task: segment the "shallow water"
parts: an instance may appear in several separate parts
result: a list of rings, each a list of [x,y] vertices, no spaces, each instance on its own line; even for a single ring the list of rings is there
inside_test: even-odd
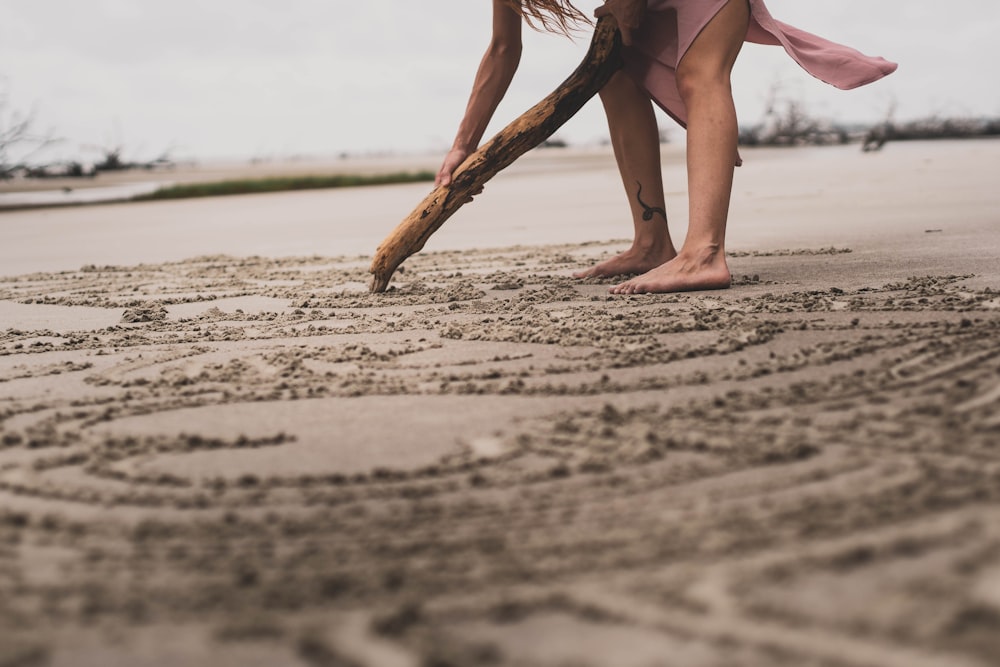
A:
[[[172,184],[166,181],[157,181],[105,186],[75,188],[69,187],[47,190],[36,190],[21,192],[0,192],[0,211],[6,208],[44,206],[58,206],[74,204],[86,204],[124,200],[137,196],[154,192],[159,189]]]

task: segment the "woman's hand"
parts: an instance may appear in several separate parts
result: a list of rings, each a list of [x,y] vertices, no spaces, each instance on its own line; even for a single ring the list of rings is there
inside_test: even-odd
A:
[[[470,150],[462,148],[452,148],[446,156],[435,178],[435,186],[450,185],[454,171],[462,164],[471,152]]]
[[[646,11],[646,0],[606,0],[605,4],[595,10],[595,16],[599,18],[610,14],[615,18],[622,36],[623,45],[632,45],[632,34],[640,25]]]
[[[446,156],[444,161],[435,179],[435,186],[446,186],[451,184],[454,171],[462,164],[472,151],[462,148],[452,148]],[[480,187],[467,197],[464,203],[469,203],[473,200],[472,197],[481,194],[484,188]]]

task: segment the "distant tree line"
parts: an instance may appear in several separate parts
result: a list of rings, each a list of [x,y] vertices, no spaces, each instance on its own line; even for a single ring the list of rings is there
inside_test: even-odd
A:
[[[1000,118],[950,118],[934,115],[925,118],[903,122],[895,121],[896,103],[891,103],[883,121],[872,125],[843,125],[819,118],[809,113],[803,103],[797,100],[779,97],[777,87],[772,87],[763,120],[756,125],[740,128],[739,141],[742,146],[787,146],[843,144],[861,141],[864,151],[877,150],[890,141],[967,138],[1000,136]]]
[[[772,86],[762,121],[752,126],[740,126],[739,143],[745,146],[778,146],[831,145],[861,142],[864,151],[878,150],[888,142],[897,141],[1000,136],[1000,118],[949,118],[933,115],[922,119],[900,122],[894,120],[896,105],[892,103],[883,121],[872,125],[843,125],[811,115],[801,101],[779,96],[779,86]],[[17,176],[32,178],[61,177],[95,177],[99,172],[139,169],[171,168],[176,165],[169,155],[169,150],[153,160],[137,162],[123,159],[124,145],[119,141],[105,142],[104,146],[89,146],[101,154],[102,158],[92,163],[73,161],[43,163],[33,160],[40,151],[60,141],[50,134],[38,134],[33,129],[36,113],[18,111],[12,108],[4,81],[0,77],[0,180],[7,180]],[[543,143],[542,148],[566,147],[568,142],[556,136]],[[666,142],[666,134],[661,132],[661,142]]]
[[[95,177],[99,172],[135,169],[169,168],[175,166],[167,151],[153,160],[139,162],[124,160],[124,145],[121,141],[107,142],[102,146],[87,146],[101,154],[101,159],[91,163],[76,161],[41,162],[37,159],[40,152],[61,141],[50,133],[40,134],[33,129],[37,118],[34,110],[26,111],[14,109],[10,102],[9,92],[4,81],[0,76],[0,182],[19,176],[30,178],[63,177]]]

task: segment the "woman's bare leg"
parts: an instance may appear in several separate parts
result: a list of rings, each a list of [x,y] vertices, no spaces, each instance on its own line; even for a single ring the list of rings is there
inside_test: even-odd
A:
[[[624,252],[587,270],[573,274],[577,277],[606,276],[644,273],[675,257],[676,252],[668,232],[661,172],[658,128],[650,98],[627,74],[618,71],[600,93],[608,120],[612,143],[619,170],[629,201],[634,228],[634,238],[632,246]]]
[[[725,234],[737,152],[737,121],[730,83],[731,71],[744,41],[749,19],[749,8],[746,0],[730,0],[703,30],[686,53],[677,69],[678,86],[688,111],[687,158],[690,216],[687,236],[677,256],[647,273],[612,288],[612,293],[625,294],[727,288],[732,280],[725,258]]]

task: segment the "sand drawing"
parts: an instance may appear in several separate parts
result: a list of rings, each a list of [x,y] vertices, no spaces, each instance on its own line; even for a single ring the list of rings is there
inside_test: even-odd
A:
[[[256,655],[254,664],[678,664],[799,665],[986,665],[996,645],[1000,463],[997,459],[1000,295],[967,276],[918,277],[877,286],[852,284],[809,290],[745,274],[727,294],[609,297],[604,281],[574,281],[565,273],[581,263],[579,245],[490,251],[434,252],[412,257],[396,285],[384,294],[366,294],[360,258],[265,259],[210,256],[180,262],[25,275],[0,281],[0,298],[46,316],[47,328],[8,329],[0,337],[0,436],[0,659],[7,664],[102,664],[137,661],[145,644],[192,665]],[[734,266],[763,267],[765,277],[783,264],[831,259],[851,267],[850,248],[734,254]]]

